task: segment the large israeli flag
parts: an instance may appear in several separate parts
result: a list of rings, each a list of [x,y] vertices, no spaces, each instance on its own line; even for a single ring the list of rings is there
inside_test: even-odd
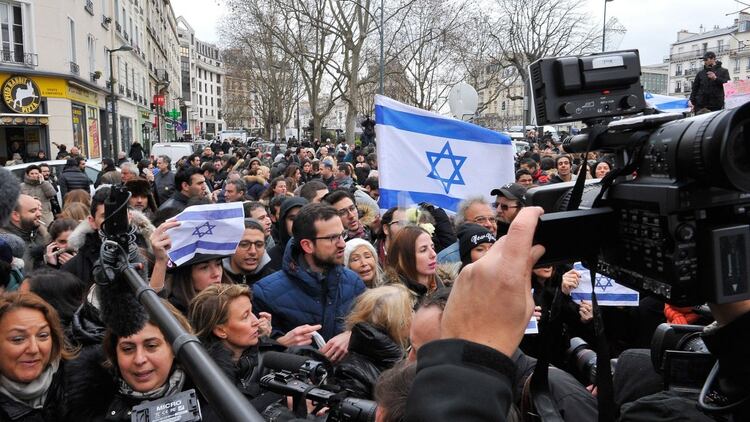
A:
[[[647,105],[663,112],[674,113],[682,113],[690,111],[687,98],[679,97],[675,97],[645,92],[644,95]]]
[[[225,255],[233,254],[244,233],[244,211],[242,202],[235,202],[231,203],[199,205],[188,207],[174,218],[182,224],[177,227],[167,230],[172,242],[168,255],[173,263],[178,266],[192,259],[195,253]]]
[[[514,181],[514,149],[508,136],[479,126],[406,105],[384,96],[375,95],[376,128],[379,170],[380,207],[384,209],[424,202],[429,202],[450,212],[456,212],[460,200],[472,195],[482,195],[491,200],[489,193],[492,189]]]

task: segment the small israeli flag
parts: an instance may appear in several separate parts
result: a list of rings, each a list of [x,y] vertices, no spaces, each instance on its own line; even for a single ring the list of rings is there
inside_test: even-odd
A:
[[[234,253],[244,233],[244,211],[242,202],[235,202],[231,203],[199,205],[188,207],[174,218],[181,222],[180,226],[167,230],[172,242],[171,248],[168,252],[169,258],[178,266],[192,259],[196,253],[219,255],[223,254],[228,255]]]
[[[455,214],[461,200],[472,195],[481,195],[491,200],[490,191],[494,188],[514,181],[514,150],[509,136],[479,126],[406,105],[384,96],[376,95],[375,100],[376,125],[379,171],[380,208],[385,209],[395,206],[406,206],[417,203],[428,202]]]
[[[532,315],[531,319],[528,324],[527,326],[524,334],[539,334],[538,325],[536,318]]]
[[[601,306],[639,306],[639,295],[638,291],[620,285],[610,278],[600,274],[596,274],[595,289],[598,304]],[[574,269],[580,273],[579,284],[577,288],[571,291],[571,297],[575,303],[580,304],[581,300],[591,301],[592,291],[590,275],[590,271],[583,266],[581,262],[575,262]]]
[[[682,113],[690,111],[687,98],[679,97],[675,97],[645,92],[644,95],[647,105],[663,112],[674,113]]]

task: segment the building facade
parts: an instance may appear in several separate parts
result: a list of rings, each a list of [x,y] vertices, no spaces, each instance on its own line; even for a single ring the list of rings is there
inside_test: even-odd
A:
[[[89,158],[115,156],[120,151],[128,151],[130,144],[137,139],[147,147],[158,134],[155,116],[149,105],[158,92],[174,95],[170,89],[159,85],[159,69],[179,84],[179,69],[173,13],[169,1],[123,0],[31,1],[27,0],[2,0],[0,4],[0,22],[9,31],[1,31],[0,82],[3,86],[4,100],[0,110],[0,160],[8,160],[10,151],[21,151],[24,157],[31,157],[41,150],[54,159],[59,145],[76,146]],[[114,91],[117,117],[115,122],[112,104],[112,87]],[[117,129],[117,137],[111,132],[115,125]]]
[[[181,70],[183,77],[189,74],[189,83],[185,82],[181,85],[182,99],[181,107],[184,111],[184,122],[191,136],[195,138],[213,138],[226,128],[222,109],[222,105],[224,77],[226,73],[219,48],[212,44],[198,40],[195,36],[195,32],[183,17],[178,17],[178,34],[180,49]]]
[[[644,91],[655,94],[668,95],[669,87],[669,63],[662,63],[664,64],[648,65],[641,66],[641,81]]]

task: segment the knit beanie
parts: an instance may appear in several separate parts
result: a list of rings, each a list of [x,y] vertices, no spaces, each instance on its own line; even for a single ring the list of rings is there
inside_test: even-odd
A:
[[[460,258],[463,265],[467,265],[471,263],[471,250],[480,244],[489,243],[495,243],[496,239],[492,233],[484,227],[477,224],[468,223],[460,226],[457,234],[458,238]]]

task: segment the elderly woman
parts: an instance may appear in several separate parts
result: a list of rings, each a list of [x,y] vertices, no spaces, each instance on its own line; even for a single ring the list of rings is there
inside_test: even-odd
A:
[[[376,287],[384,284],[384,277],[383,272],[378,262],[378,256],[374,246],[370,243],[363,239],[356,238],[347,241],[344,253],[344,263],[348,268],[357,273],[364,283],[369,288]]]
[[[335,374],[340,386],[351,392],[353,397],[372,399],[375,383],[382,372],[392,367],[404,358],[411,320],[413,304],[409,291],[402,285],[387,285],[368,290],[360,295],[347,318],[347,327],[352,332],[349,344],[349,353],[336,368]]]
[[[62,329],[57,312],[47,303],[38,296],[32,293],[14,292],[0,296],[0,421],[56,421],[61,419],[66,405],[63,388],[63,363],[73,357],[73,353],[66,349]]]

